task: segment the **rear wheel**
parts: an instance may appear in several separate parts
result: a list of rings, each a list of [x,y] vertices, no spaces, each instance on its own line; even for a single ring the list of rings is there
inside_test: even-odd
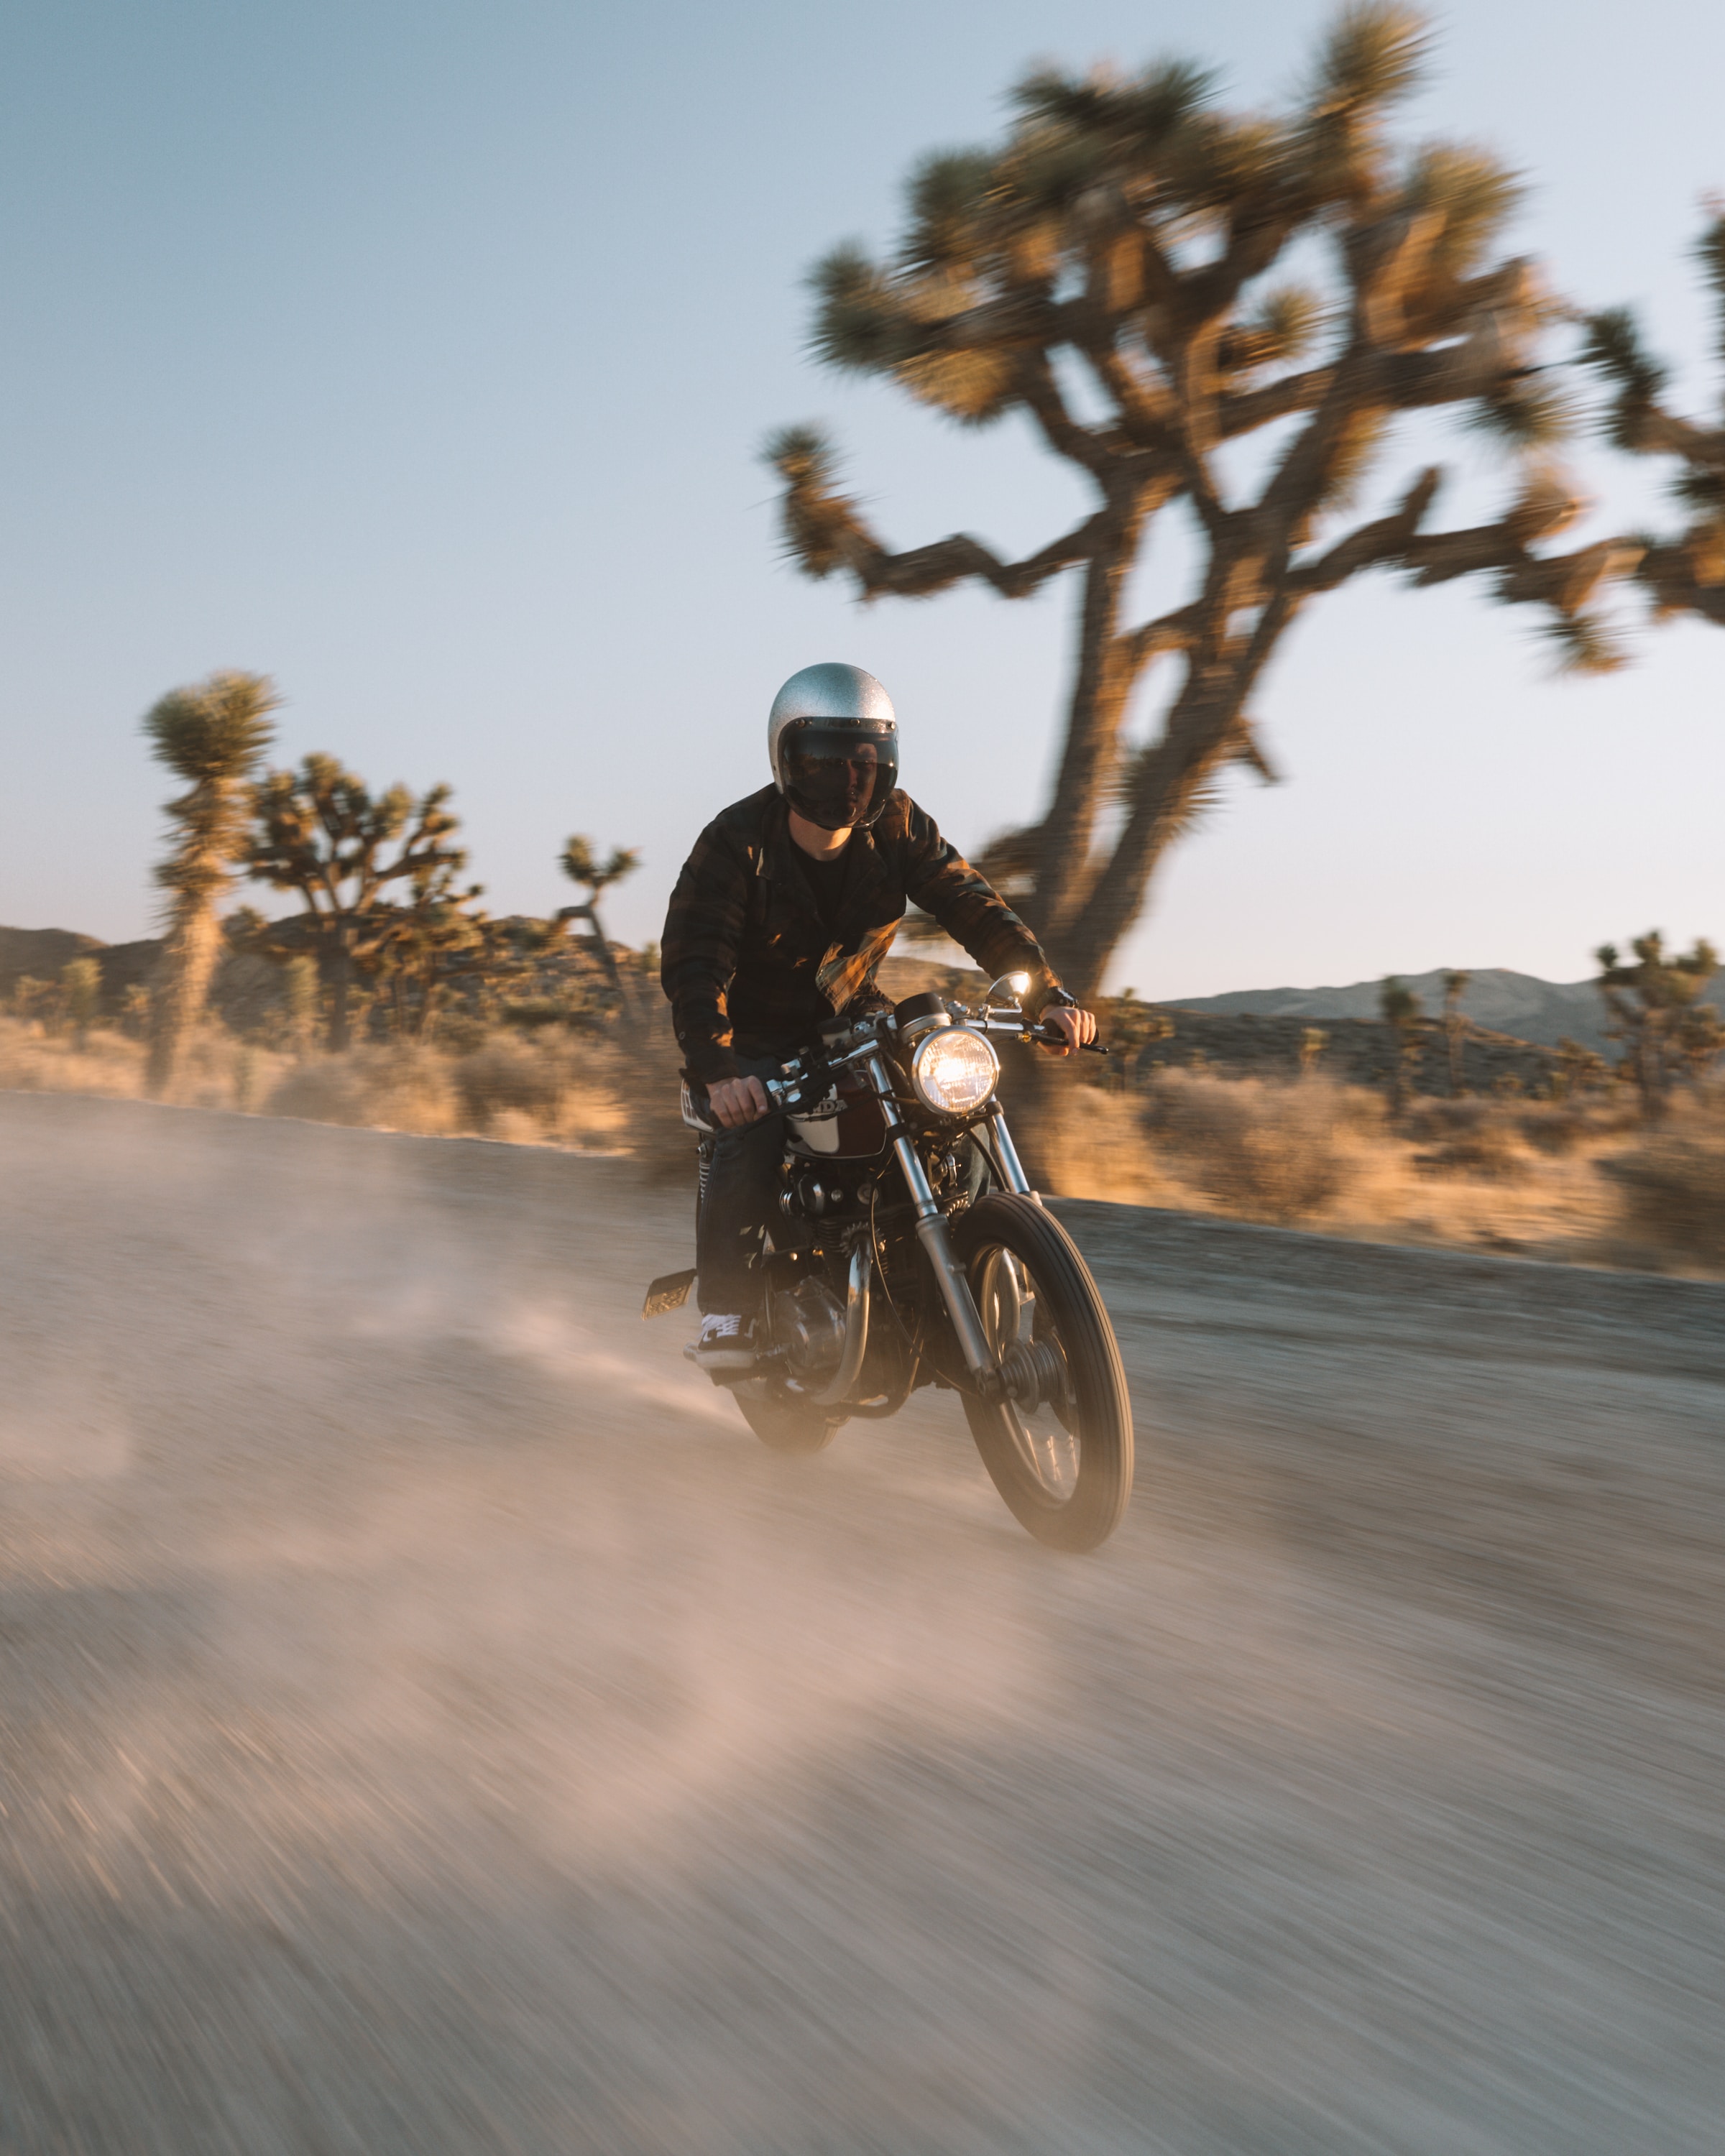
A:
[[[779,1452],[809,1455],[824,1448],[847,1419],[842,1412],[819,1407],[803,1396],[790,1393],[783,1385],[768,1379],[751,1378],[731,1387],[743,1416],[762,1443]]]
[[[1078,1553],[1098,1548],[1117,1526],[1132,1492],[1133,1444],[1130,1403],[1117,1343],[1096,1286],[1076,1247],[1053,1217],[1026,1196],[998,1192],[982,1198],[954,1224],[953,1245],[965,1267],[985,1333],[1008,1383],[1007,1398],[996,1405],[965,1393],[964,1410],[987,1470],[1009,1509],[1029,1532],[1050,1547]]]

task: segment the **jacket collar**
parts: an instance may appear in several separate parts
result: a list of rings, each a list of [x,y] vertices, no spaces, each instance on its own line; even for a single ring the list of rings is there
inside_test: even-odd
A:
[[[849,946],[853,934],[870,923],[872,911],[870,901],[892,884],[891,873],[877,845],[872,827],[855,829],[845,851],[851,859],[841,913],[834,932],[839,947]],[[770,791],[757,875],[784,884],[800,892],[809,890],[798,863],[798,850],[789,831],[788,806],[775,788]]]

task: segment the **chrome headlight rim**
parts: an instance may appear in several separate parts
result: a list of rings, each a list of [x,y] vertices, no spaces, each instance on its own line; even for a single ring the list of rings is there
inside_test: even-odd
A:
[[[947,1116],[972,1114],[980,1109],[995,1092],[1000,1072],[999,1058],[992,1044],[981,1034],[957,1024],[930,1032],[918,1043],[910,1059],[909,1075],[918,1101],[932,1113]],[[932,1066],[952,1059],[955,1054],[969,1062],[977,1078],[987,1077],[978,1088],[973,1084],[967,1097],[955,1100],[948,1091],[934,1091]],[[973,1051],[980,1051],[982,1064],[977,1063]]]

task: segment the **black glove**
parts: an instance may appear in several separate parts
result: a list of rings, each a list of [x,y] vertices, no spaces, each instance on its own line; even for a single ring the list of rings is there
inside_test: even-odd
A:
[[[1077,1000],[1057,983],[1045,978],[1040,983],[1034,985],[1021,1000],[1021,1006],[1028,1023],[1034,1026],[1049,1009],[1058,1008],[1077,1008]]]

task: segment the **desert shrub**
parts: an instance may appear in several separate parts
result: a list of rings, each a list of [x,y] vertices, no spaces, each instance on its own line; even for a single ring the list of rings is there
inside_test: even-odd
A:
[[[1250,1217],[1288,1221],[1315,1214],[1343,1199],[1385,1141],[1385,1105],[1376,1094],[1313,1077],[1286,1082],[1251,1079],[1225,1081],[1203,1072],[1171,1070],[1160,1073],[1144,1099],[1142,1123],[1162,1166],[1204,1192],[1223,1209]]]
[[[460,1127],[512,1142],[555,1142],[588,1150],[627,1149],[631,1121],[627,1103],[627,1060],[616,1048],[547,1031],[527,1037],[514,1032],[490,1039],[451,1065],[452,1078],[460,1101]]]
[[[1068,1101],[1069,1120],[1064,1135],[1060,1194],[1124,1204],[1180,1204],[1184,1195],[1161,1175],[1142,1128],[1141,1100],[1081,1082],[1086,1074],[1080,1070]]]
[[[1517,1119],[1522,1138],[1538,1152],[1558,1158],[1604,1140],[1634,1127],[1640,1120],[1638,1106],[1625,1088],[1528,1106]]]
[[[653,1183],[694,1188],[696,1173],[696,1136],[680,1120],[680,1053],[671,1032],[668,1010],[655,1013],[618,1049],[619,1099],[624,1103],[627,1118],[627,1147],[644,1175]]]
[[[1717,1095],[1685,1104],[1640,1145],[1604,1166],[1620,1190],[1619,1227],[1628,1240],[1645,1253],[1674,1262],[1725,1267],[1725,1097]]]
[[[300,1064],[279,1080],[263,1102],[266,1114],[355,1127],[372,1127],[429,1135],[446,1135],[461,1126],[461,1106],[447,1060],[431,1050],[403,1045],[358,1049]]]
[[[64,1091],[123,1097],[134,1097],[142,1093],[145,1052],[141,1044],[116,1034],[96,1031],[81,1045],[51,1038],[39,1020],[0,1019],[0,1089]]]
[[[1426,1148],[1414,1154],[1414,1166],[1425,1173],[1512,1177],[1527,1173],[1532,1163],[1521,1127],[1524,1118],[1511,1112],[1504,1102],[1487,1098],[1423,1100],[1404,1121],[1407,1136]]]
[[[451,1073],[459,1100],[463,1127],[483,1132],[499,1116],[524,1117],[541,1130],[554,1126],[570,1076],[562,1059],[520,1037],[495,1037],[455,1062]]]
[[[146,1050],[143,1042],[105,1029],[90,1030],[83,1040],[53,1035],[39,1020],[0,1020],[0,1088],[69,1092],[110,1097],[143,1097],[146,1091]],[[278,1060],[210,1023],[186,1036],[172,1081],[164,1097],[174,1105],[223,1110],[244,1106],[273,1080]]]

